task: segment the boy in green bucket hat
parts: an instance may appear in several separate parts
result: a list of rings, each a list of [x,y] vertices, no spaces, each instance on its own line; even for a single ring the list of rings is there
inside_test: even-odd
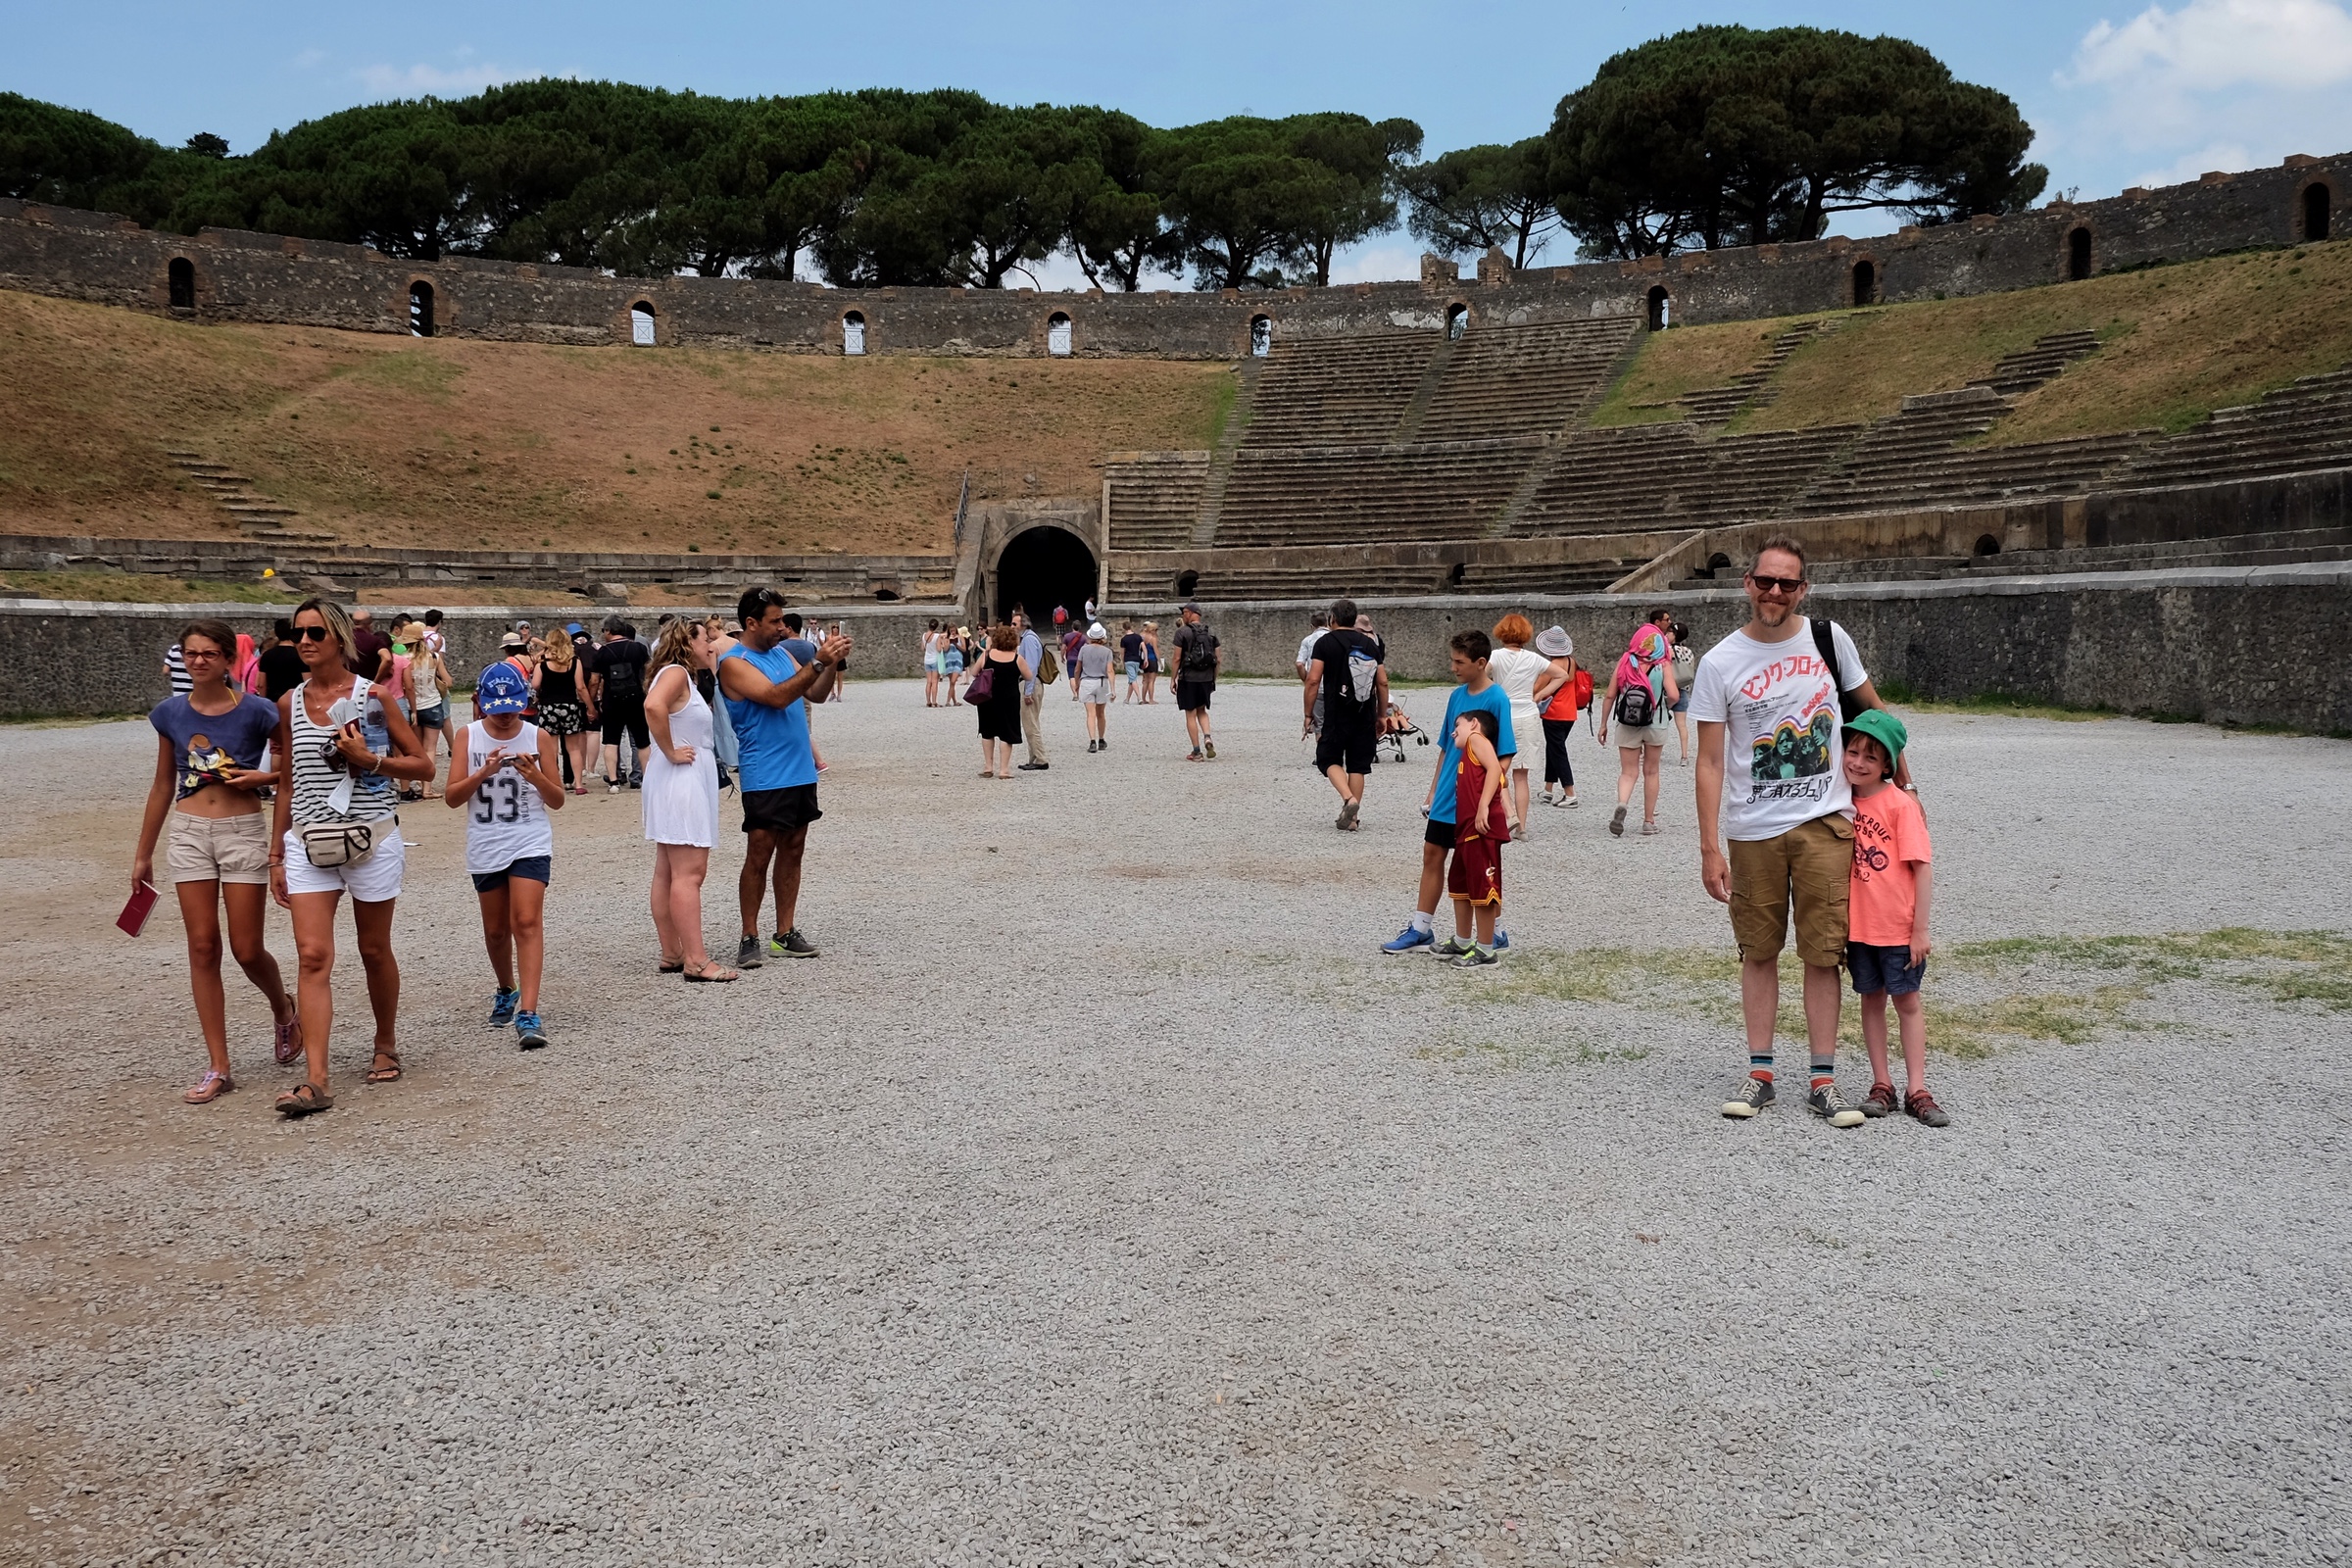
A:
[[[1884,1117],[1900,1108],[1928,1126],[1944,1127],[1950,1119],[1926,1089],[1924,1010],[1920,991],[1931,947],[1932,849],[1923,811],[1913,796],[1892,783],[1908,737],[1904,724],[1890,712],[1873,708],[1857,714],[1844,725],[1842,763],[1854,806],[1847,966],[1860,1002],[1861,1020],[1874,1082],[1860,1108],[1866,1116]],[[1890,998],[1898,1020],[1907,1077],[1907,1090],[1898,1102],[1889,1074],[1886,1005]]]

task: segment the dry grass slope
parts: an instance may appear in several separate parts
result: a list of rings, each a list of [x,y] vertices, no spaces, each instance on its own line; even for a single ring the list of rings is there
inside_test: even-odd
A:
[[[262,493],[300,509],[303,526],[333,528],[354,542],[420,547],[890,552],[945,550],[959,484],[968,467],[976,499],[1096,494],[1105,451],[1203,447],[1232,371],[1224,365],[1144,361],[848,360],[690,349],[576,349],[260,326],[197,326],[74,302],[0,292],[0,340],[11,345],[0,404],[0,532],[227,536],[230,520],[168,463],[165,447],[188,447],[252,476]]]
[[[2243,254],[2008,293],[1846,312],[1843,327],[1795,351],[1767,389],[1767,400],[1733,422],[1730,431],[1800,429],[1877,419],[1896,412],[1904,395],[1954,389],[1989,374],[1996,361],[2053,331],[2087,327],[2101,334],[2102,350],[2026,397],[1989,439],[2004,444],[2151,427],[2182,429],[2215,408],[2245,403],[2301,375],[2341,368],[2352,361],[2352,242],[2333,242],[2295,249]],[[1719,385],[1762,359],[1773,337],[1806,317],[1679,328],[1652,336],[1592,416],[1598,426],[1675,418],[1680,411],[1642,408],[1701,387]]]

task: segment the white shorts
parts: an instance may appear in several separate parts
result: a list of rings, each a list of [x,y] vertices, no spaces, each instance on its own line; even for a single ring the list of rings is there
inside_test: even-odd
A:
[[[383,818],[374,849],[364,860],[333,869],[321,869],[311,864],[297,832],[289,829],[285,842],[286,884],[289,895],[348,892],[356,902],[376,903],[397,899],[402,891],[405,857],[403,837],[397,818]]]
[[[1112,701],[1112,683],[1108,678],[1083,679],[1080,686],[1080,697],[1082,702],[1088,704],[1105,704]]]

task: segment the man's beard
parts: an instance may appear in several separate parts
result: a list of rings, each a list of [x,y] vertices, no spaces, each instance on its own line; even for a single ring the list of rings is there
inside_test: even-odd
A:
[[[1775,599],[1759,600],[1756,606],[1757,618],[1769,627],[1776,627],[1785,622],[1794,612],[1794,605]]]

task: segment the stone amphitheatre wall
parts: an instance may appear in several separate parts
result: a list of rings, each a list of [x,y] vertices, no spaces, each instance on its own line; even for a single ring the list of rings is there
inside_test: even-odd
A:
[[[587,345],[631,343],[633,305],[651,307],[657,342],[840,354],[848,315],[860,317],[869,354],[1046,356],[1053,316],[1067,316],[1077,357],[1239,358],[1249,354],[1253,318],[1268,317],[1276,336],[1308,338],[1441,327],[1457,305],[1476,320],[1506,323],[1648,314],[1662,296],[1674,321],[1695,323],[2023,288],[2070,277],[2311,239],[2309,220],[2338,220],[2352,167],[2347,153],[2245,172],[2210,174],[2193,183],[1857,241],[1843,238],[1517,271],[1490,261],[1469,283],[1447,263],[1426,261],[1421,281],[1249,293],[1043,294],[1031,290],[829,289],[810,283],[701,277],[616,278],[587,270],[455,258],[417,265],[353,245],[209,228],[191,237],[141,228],[127,219],[0,199],[0,287],[100,302],[193,319],[285,323],[405,334],[413,285],[430,286],[435,332],[466,337]],[[173,263],[185,262],[193,304],[173,307]]]

